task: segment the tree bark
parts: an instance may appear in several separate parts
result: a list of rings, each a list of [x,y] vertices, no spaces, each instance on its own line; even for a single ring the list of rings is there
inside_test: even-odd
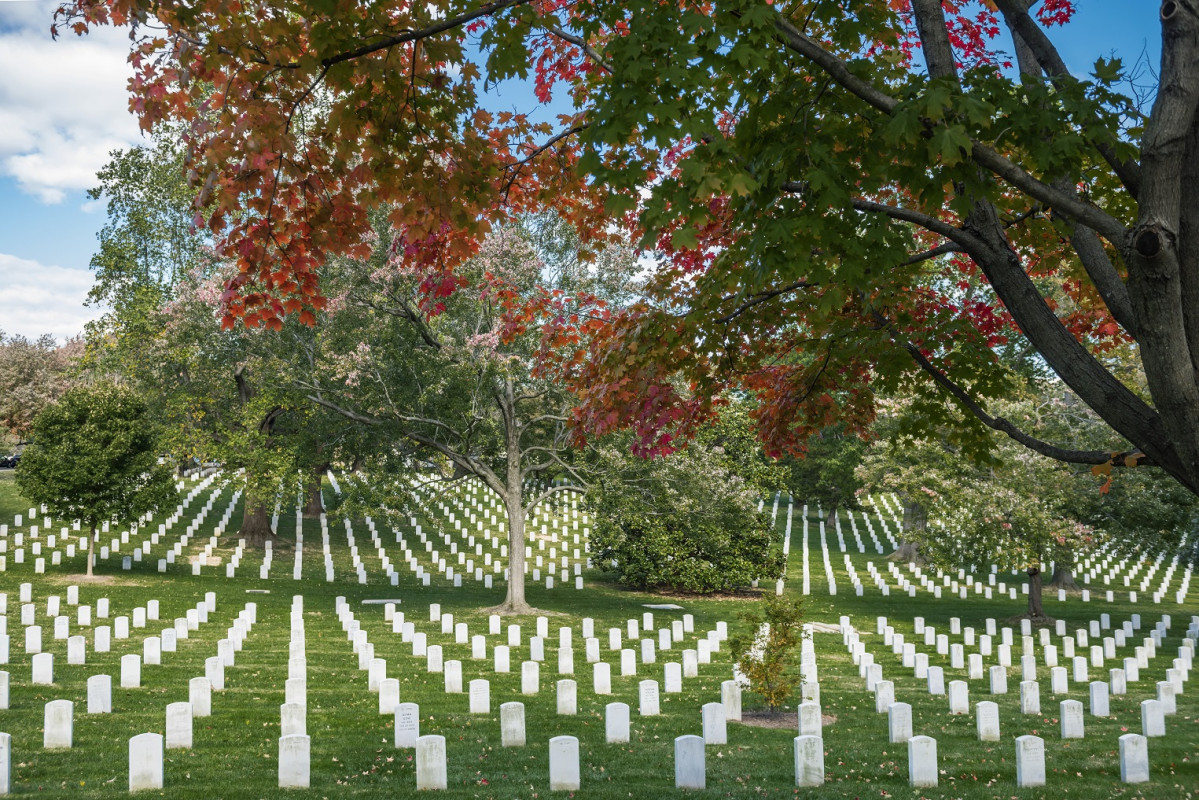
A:
[[[90,578],[93,576],[93,569],[95,544],[97,533],[97,527],[95,521],[92,521],[90,525],[90,534],[87,553],[86,576]]]
[[[271,528],[270,519],[265,503],[247,493],[244,499],[243,508],[243,518],[237,536],[246,539],[247,545],[257,547],[274,538],[274,533]]]
[[[924,558],[919,551],[919,544],[905,539],[900,542],[898,547],[894,552],[887,556],[887,560],[898,563],[914,563],[921,566],[924,562]]]
[[[306,503],[303,513],[304,518],[318,518],[325,511],[321,493],[323,476],[329,467],[328,463],[316,466],[305,485]]]
[[[908,500],[903,503],[903,519],[900,546],[886,558],[890,561],[900,563],[915,563],[922,566],[926,561],[919,551],[919,544],[913,540],[912,531],[918,531],[922,533],[927,529],[927,512],[922,505],[914,501]]]
[[[1027,569],[1029,585],[1028,602],[1028,607],[1027,614],[1030,619],[1041,619],[1045,618],[1042,603],[1042,574],[1039,567],[1035,566]]]
[[[507,593],[504,603],[487,611],[504,615],[523,615],[537,612],[525,600],[525,510],[523,504],[523,478],[520,460],[519,427],[516,416],[516,400],[512,385],[510,381],[494,394],[504,422],[507,457],[504,500],[508,518],[509,573]]]
[[[1054,570],[1049,586],[1054,589],[1077,590],[1080,588],[1076,582],[1073,574],[1074,558],[1072,553],[1063,556],[1061,560],[1055,561]]]

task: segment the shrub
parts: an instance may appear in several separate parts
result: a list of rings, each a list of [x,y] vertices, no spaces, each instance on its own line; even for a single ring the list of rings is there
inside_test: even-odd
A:
[[[771,710],[776,710],[789,699],[802,678],[797,661],[797,648],[802,639],[802,600],[798,597],[790,598],[783,596],[767,595],[760,601],[758,613],[744,613],[740,617],[749,624],[748,629],[730,638],[730,649],[742,674],[749,680],[751,691],[761,695]]]
[[[600,458],[606,462],[605,479],[589,493],[596,519],[592,534],[592,548],[601,569],[614,573],[621,582],[638,589],[666,588],[699,593],[726,592],[759,578],[772,580],[782,574],[783,558],[770,526],[769,514],[758,510],[760,491],[732,470],[731,460],[721,447],[709,448],[698,442],[665,458],[646,461],[625,454],[618,443],[601,449]]]

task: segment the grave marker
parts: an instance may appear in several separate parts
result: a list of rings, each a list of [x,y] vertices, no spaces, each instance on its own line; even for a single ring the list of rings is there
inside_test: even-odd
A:
[[[131,793],[143,790],[163,788],[163,765],[164,739],[162,735],[155,733],[145,733],[132,737],[129,741],[129,769],[128,773],[129,789]]]

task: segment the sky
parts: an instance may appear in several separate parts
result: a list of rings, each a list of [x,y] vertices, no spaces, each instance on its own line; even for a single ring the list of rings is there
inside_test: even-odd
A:
[[[34,338],[47,332],[61,341],[79,332],[103,310],[83,305],[92,280],[88,264],[96,246],[96,235],[104,223],[104,200],[90,200],[86,194],[112,150],[131,147],[142,141],[136,120],[128,111],[128,39],[125,31],[102,28],[82,38],[67,34],[53,41],[48,33],[57,0],[0,0],[0,332]],[[1118,55],[1131,64],[1145,53],[1155,69],[1159,58],[1158,0],[1077,0],[1079,11],[1069,27],[1051,32],[1072,72],[1085,75],[1096,57]],[[510,88],[503,103],[514,97]]]

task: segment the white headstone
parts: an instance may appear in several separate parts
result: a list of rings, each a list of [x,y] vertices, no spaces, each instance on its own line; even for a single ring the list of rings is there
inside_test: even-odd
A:
[[[965,714],[969,713],[969,705],[968,684],[964,681],[956,680],[950,682],[948,688],[949,710],[951,714]]]
[[[163,771],[164,737],[156,733],[144,733],[133,737],[129,741],[129,791],[134,792],[142,790],[163,788]]]
[[[469,709],[470,713],[482,714],[490,714],[490,691],[489,682],[485,679],[476,679],[469,682]]]
[[[121,688],[140,688],[141,663],[141,657],[135,654],[128,654],[121,657],[121,671],[120,684]]]
[[[997,703],[990,701],[981,701],[975,706],[976,716],[977,736],[979,741],[1000,741],[999,709]]]
[[[905,743],[913,736],[912,713],[912,706],[907,703],[899,702],[892,704],[888,710],[889,742],[895,744]]]
[[[38,653],[33,656],[31,664],[32,668],[32,678],[31,682],[36,685],[49,685],[54,683],[53,657],[53,653]]]
[[[721,682],[721,700],[725,707],[727,720],[734,721],[742,721],[741,686],[736,680]],[[657,707],[657,687],[655,683],[654,692],[655,709]],[[642,682],[640,686],[644,687],[646,682]]]
[[[796,781],[796,787],[814,787],[823,785],[825,772],[824,767],[823,739],[819,736],[810,735],[801,735],[794,738],[794,754]]]
[[[303,734],[282,735],[278,741],[278,784],[280,788],[308,788],[310,784],[310,737]]]
[[[577,683],[572,679],[562,679],[557,682],[557,713],[563,715],[573,715],[577,713]]]
[[[1105,717],[1110,716],[1109,687],[1106,682],[1096,681],[1090,683],[1089,688],[1090,712],[1092,716]]]
[[[301,735],[307,735],[306,722],[306,706],[294,703],[285,703],[280,705],[280,731],[282,737]]]
[[[419,730],[419,705],[411,702],[404,702],[397,705],[395,709],[395,726],[394,744],[396,748],[415,748],[420,737]]]
[[[908,742],[909,785],[915,788],[934,788],[938,786],[938,779],[937,744],[935,739],[927,735],[913,736]]]
[[[1020,682],[1020,691],[1021,713],[1028,715],[1040,715],[1040,701],[1039,682],[1029,680]]]
[[[697,789],[702,790],[706,788],[706,770],[704,746],[705,742],[703,737],[692,735],[686,735],[675,738],[675,773],[676,789]]]
[[[500,705],[501,746],[505,747],[522,746],[526,745],[525,714],[525,708],[522,702],[507,702]]]
[[[207,677],[194,677],[189,680],[189,702],[192,707],[192,717],[206,717],[211,716],[211,694],[212,690],[211,683]]]
[[[1016,771],[1017,787],[1035,787],[1044,786],[1046,782],[1045,749],[1043,739],[1033,735],[1023,735],[1016,738]]]
[[[703,741],[707,744],[715,744],[720,745],[727,744],[727,723],[723,704],[718,702],[703,704],[701,711],[702,719]]]
[[[1067,700],[1060,703],[1060,726],[1062,739],[1084,739],[1084,728],[1083,707],[1081,702],[1076,700]]]
[[[1147,738],[1162,737],[1166,735],[1165,728],[1165,719],[1161,702],[1156,699],[1148,699],[1141,702],[1140,706],[1141,710],[1142,734]]]
[[[1123,783],[1144,783],[1149,781],[1149,766],[1147,740],[1143,735],[1128,733],[1119,737],[1120,776]]]
[[[579,751],[578,738],[571,736],[557,736],[550,739],[549,744],[549,767],[550,791],[578,791],[580,786]]]
[[[178,702],[168,704],[166,708],[165,747],[169,749],[191,749],[193,739],[192,710],[190,702]]]
[[[73,741],[73,702],[59,699],[46,703],[44,709],[44,728],[43,747],[47,749],[71,748]]]
[[[605,720],[606,742],[610,744],[615,743],[628,743],[630,739],[630,709],[627,704],[619,702],[607,704],[605,708]]]

